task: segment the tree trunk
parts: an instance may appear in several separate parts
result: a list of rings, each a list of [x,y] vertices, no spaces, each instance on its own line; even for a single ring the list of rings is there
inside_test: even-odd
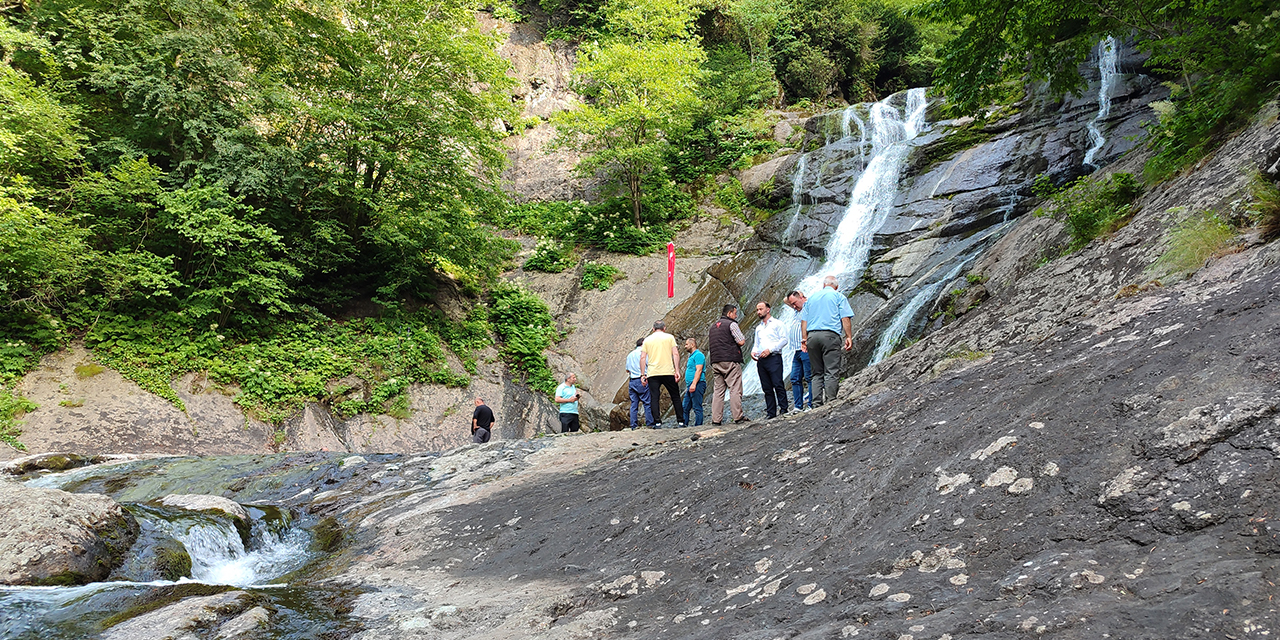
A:
[[[628,186],[632,202],[634,222],[637,229],[641,229],[641,190],[640,177],[638,172],[633,172],[628,174]]]

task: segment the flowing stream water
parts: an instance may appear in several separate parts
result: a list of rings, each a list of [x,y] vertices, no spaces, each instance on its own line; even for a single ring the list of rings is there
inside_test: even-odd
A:
[[[122,565],[105,581],[76,586],[32,587],[0,587],[0,638],[24,640],[95,637],[113,616],[153,600],[188,595],[207,595],[232,588],[260,593],[275,605],[277,622],[263,638],[314,638],[309,633],[340,627],[332,611],[326,611],[309,589],[290,586],[286,578],[319,557],[312,549],[312,535],[302,524],[291,519],[288,512],[268,506],[242,505],[250,515],[250,525],[243,532],[230,517],[173,509],[150,503],[122,503],[138,521],[142,532]],[[147,556],[163,541],[178,542],[191,558],[190,574],[174,580],[155,580],[154,557]],[[43,476],[29,481],[32,486],[62,487],[82,481],[88,470]],[[118,473],[127,474],[129,469],[122,467]]]
[[[875,234],[885,222],[897,194],[901,173],[910,152],[909,142],[926,128],[927,97],[925,88],[914,88],[872,104],[852,106],[843,110],[841,124],[844,138],[852,138],[855,127],[860,137],[857,149],[865,161],[864,168],[850,189],[850,197],[844,213],[825,250],[825,262],[819,271],[803,279],[796,289],[808,295],[818,292],[825,276],[837,276],[847,288],[851,277],[859,277],[866,265]],[[743,370],[743,388],[745,396],[762,393],[756,367],[748,365]],[[776,317],[786,323],[795,322],[795,312],[789,308],[778,306]],[[785,375],[789,375],[794,348],[788,348],[783,355]],[[865,122],[859,114],[859,108],[867,109],[868,117]],[[748,308],[744,313],[753,313],[755,308]]]
[[[1099,44],[1098,55],[1098,67],[1100,75],[1100,81],[1098,93],[1099,110],[1095,118],[1086,126],[1093,145],[1085,153],[1083,163],[1097,168],[1094,159],[1105,143],[1106,138],[1101,129],[1102,122],[1110,115],[1112,90],[1118,77],[1118,43],[1114,37],[1109,36]]]

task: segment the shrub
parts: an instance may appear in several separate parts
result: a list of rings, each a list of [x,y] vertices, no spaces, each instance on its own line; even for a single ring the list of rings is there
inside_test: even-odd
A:
[[[533,253],[524,264],[524,269],[549,273],[559,273],[573,266],[576,261],[571,248],[562,243],[550,238],[543,238],[538,240]]]
[[[25,451],[26,447],[16,439],[21,435],[20,424],[20,418],[26,413],[36,410],[38,406],[25,398],[20,394],[8,389],[0,388],[0,441],[16,449]]]
[[[1116,173],[1101,181],[1081,178],[1062,191],[1049,196],[1053,203],[1052,213],[1055,218],[1063,221],[1073,239],[1067,251],[1075,251],[1100,235],[1116,230],[1132,216],[1131,202],[1141,193],[1141,187],[1130,173]]]
[[[1155,268],[1168,272],[1192,272],[1203,266],[1205,262],[1224,249],[1236,235],[1235,230],[1215,213],[1197,214],[1173,228],[1169,240],[1170,247],[1155,263]]]
[[[1263,241],[1269,241],[1280,236],[1280,187],[1260,175],[1256,175],[1251,185],[1251,189],[1254,200],[1249,209],[1252,220],[1261,228]]]
[[[625,278],[625,274],[617,268],[611,265],[592,262],[587,261],[584,265],[584,272],[581,279],[580,287],[585,290],[596,290],[603,291],[609,289],[616,280]]]
[[[527,385],[538,391],[551,394],[557,385],[543,352],[560,338],[547,304],[535,294],[518,286],[503,283],[493,288],[490,312],[490,322],[495,332],[503,341],[501,350],[504,357],[519,371],[525,374]]]

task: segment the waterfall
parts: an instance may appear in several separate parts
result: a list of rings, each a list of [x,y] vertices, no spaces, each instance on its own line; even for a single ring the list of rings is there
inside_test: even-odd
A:
[[[782,242],[785,244],[790,242],[794,233],[794,229],[799,218],[802,207],[802,191],[804,178],[807,165],[808,153],[802,153],[797,163],[796,171],[792,181],[792,213],[790,222],[782,237]]]
[[[818,272],[807,277],[796,287],[808,296],[818,291],[827,275],[860,277],[867,263],[874,235],[884,223],[896,197],[900,175],[910,151],[908,142],[926,128],[927,92],[923,87],[905,91],[905,105],[901,109],[894,104],[901,102],[901,92],[869,106],[869,121],[864,122],[859,116],[855,107],[846,108],[842,114],[842,133],[851,138],[855,124],[860,132],[859,153],[870,147],[863,169],[852,187],[848,204],[839,225],[827,244],[825,264]],[[762,393],[756,368],[748,362],[743,371],[743,395],[753,395]],[[777,318],[785,323],[795,322],[795,311],[780,305],[775,307]],[[790,347],[783,353],[784,375],[790,375],[790,365],[794,347]],[[754,313],[753,300],[743,312]],[[841,282],[847,289],[851,282]]]
[[[882,333],[869,363],[873,365],[887,358],[906,334],[911,323],[918,314],[925,304],[936,301],[940,289],[955,278],[968,262],[962,260],[939,280],[923,288],[895,314],[890,323]]]
[[[1098,65],[1100,76],[1100,84],[1098,94],[1099,109],[1095,117],[1087,126],[1092,145],[1086,152],[1083,163],[1098,168],[1094,162],[1095,155],[1105,143],[1106,139],[1101,130],[1101,122],[1109,116],[1111,107],[1111,93],[1118,75],[1117,67],[1118,63],[1118,47],[1116,38],[1109,36],[1099,44]]]

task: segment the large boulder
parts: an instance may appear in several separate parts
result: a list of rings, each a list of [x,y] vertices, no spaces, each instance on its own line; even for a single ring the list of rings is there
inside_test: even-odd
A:
[[[139,526],[136,520],[111,498],[98,494],[73,494],[61,490],[29,487],[12,481],[0,481],[0,520],[6,524],[0,532],[0,585],[80,584],[102,580],[119,564],[138,535]]]

